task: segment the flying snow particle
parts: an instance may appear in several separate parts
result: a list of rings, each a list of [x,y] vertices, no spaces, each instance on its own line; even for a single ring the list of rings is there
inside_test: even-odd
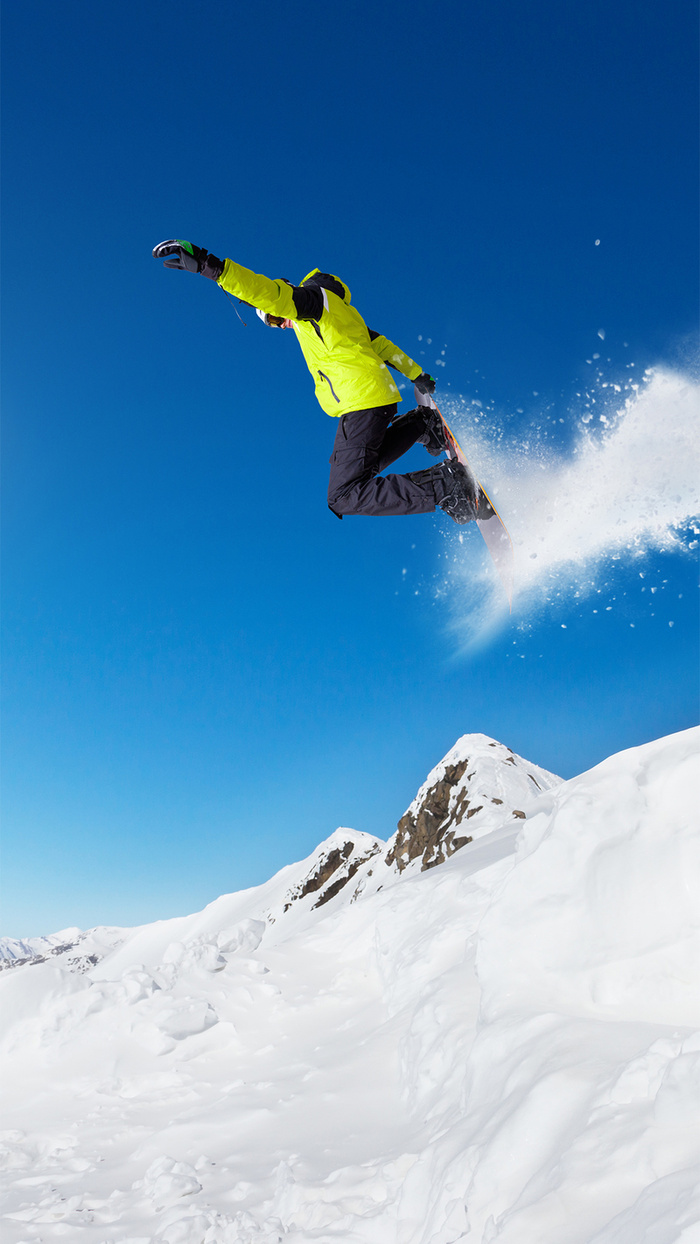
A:
[[[594,244],[596,245],[594,246],[599,246],[600,244],[600,239],[596,239]]]
[[[481,426],[488,422],[479,408],[462,399],[448,412],[457,425],[469,426],[468,442],[478,468],[500,501],[514,541],[519,610],[535,611],[543,604],[556,607],[560,585],[567,600],[578,589],[607,595],[612,583],[601,588],[601,576],[609,563],[636,561],[637,588],[652,605],[665,587],[642,559],[642,555],[663,550],[681,553],[700,543],[700,495],[697,462],[697,404],[700,388],[688,375],[656,367],[637,385],[629,378],[621,395],[591,377],[591,392],[580,391],[592,411],[589,426],[577,428],[576,443],[555,453],[545,449],[542,429],[525,429],[524,441],[504,449]],[[456,623],[468,638],[489,633],[502,600],[488,562],[483,572],[483,602],[475,624],[475,564],[462,557],[462,533],[452,535],[460,550],[452,586],[465,590],[450,593]],[[543,420],[554,437],[575,419],[581,424],[579,406],[563,415],[551,411]],[[610,594],[607,607],[598,601],[596,618],[615,608]]]

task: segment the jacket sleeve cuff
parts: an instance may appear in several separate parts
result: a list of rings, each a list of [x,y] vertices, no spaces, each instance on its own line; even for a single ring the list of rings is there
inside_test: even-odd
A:
[[[224,270],[224,262],[211,253],[209,253],[200,274],[218,282]]]

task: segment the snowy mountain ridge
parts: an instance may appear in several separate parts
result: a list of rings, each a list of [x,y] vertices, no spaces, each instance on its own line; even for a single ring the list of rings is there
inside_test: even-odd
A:
[[[386,861],[401,871],[435,867],[468,843],[513,820],[527,818],[527,808],[538,795],[560,784],[561,778],[527,761],[502,744],[482,734],[463,735],[438,765],[433,768],[407,811],[401,819],[396,833],[390,841]]]
[[[6,1165],[3,1231],[8,1244],[68,1239],[92,1244],[501,1244],[695,1244],[700,1230],[700,990],[700,831],[697,820],[699,731],[689,731],[616,755],[582,776],[522,798],[542,771],[501,758],[507,817],[435,866],[423,847],[403,869],[381,840],[340,829],[299,865],[290,865],[260,887],[217,899],[200,913],[135,929],[86,972],[71,971],[58,956],[2,974],[3,1058],[9,1069],[1,1144]],[[433,830],[484,793],[470,763],[458,777],[453,772],[476,746],[459,740],[412,804],[414,820],[434,797]],[[429,795],[446,777],[452,790]]]
[[[344,895],[354,901],[364,892],[371,893],[381,886],[394,883],[403,873],[435,867],[466,844],[515,818],[524,819],[535,796],[559,784],[562,779],[516,755],[512,750],[480,733],[463,735],[427,777],[388,842],[354,829],[338,828],[304,860],[284,867],[264,885],[223,897],[205,909],[218,911],[230,898],[236,911],[241,903],[249,915],[273,925],[292,908],[295,914],[319,909],[352,883]],[[20,939],[0,938],[0,969],[40,963],[52,957],[71,970],[85,971],[139,930],[101,927],[83,932],[75,927],[44,937]],[[179,918],[162,926],[175,929]]]
[[[22,939],[0,938],[0,971],[45,962],[51,959],[60,959],[62,965],[74,971],[87,971],[109,952],[124,940],[130,930],[112,927],[103,926],[83,932],[75,926],[50,935]]]

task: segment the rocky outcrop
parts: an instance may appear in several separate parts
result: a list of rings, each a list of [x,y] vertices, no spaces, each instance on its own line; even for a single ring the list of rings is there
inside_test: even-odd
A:
[[[524,760],[505,746],[479,734],[464,735],[439,764],[435,767],[400,821],[385,858],[386,864],[402,872],[413,863],[423,871],[438,865],[479,836],[514,820],[527,818],[527,804],[536,796],[561,782],[558,777]]]
[[[283,912],[287,911],[299,900],[318,892],[319,896],[313,907],[321,907],[342,890],[357,873],[360,868],[380,852],[385,844],[364,834],[349,837],[335,845],[342,831],[336,831],[315,862],[313,870],[287,894]]]
[[[439,864],[461,847],[472,841],[471,836],[465,835],[456,836],[456,828],[468,812],[469,801],[459,787],[459,783],[468,766],[468,758],[456,765],[446,766],[443,776],[428,790],[417,808],[412,805],[398,823],[398,829],[385,860],[388,866],[395,862],[400,872],[417,856],[422,856],[422,871]],[[457,792],[454,806],[450,808],[453,792]]]

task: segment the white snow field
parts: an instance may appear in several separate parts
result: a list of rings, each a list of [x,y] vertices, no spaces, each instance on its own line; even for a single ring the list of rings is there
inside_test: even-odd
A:
[[[0,973],[5,1104],[0,1142],[5,1163],[2,1244],[356,1244],[697,1244],[700,1239],[700,1004],[699,731],[688,731],[611,757],[589,772],[564,784],[479,735],[464,736],[436,772],[468,756],[471,787],[500,781],[503,821],[493,825],[493,801],[478,834],[435,867],[386,865],[387,844],[352,830],[338,830],[307,860],[284,869],[263,886],[219,898],[200,913],[131,930],[97,930],[58,954],[25,942],[35,958]],[[509,804],[509,779],[519,788]]]

